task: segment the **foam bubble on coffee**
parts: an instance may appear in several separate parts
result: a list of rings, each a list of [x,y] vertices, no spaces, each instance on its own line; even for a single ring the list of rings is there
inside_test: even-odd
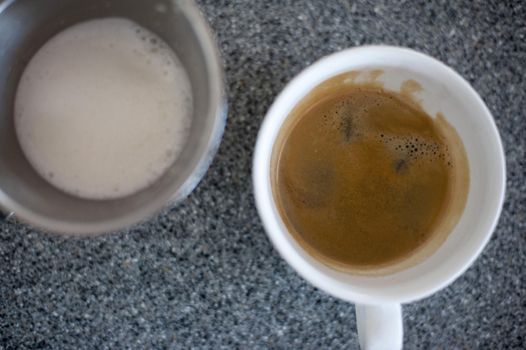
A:
[[[80,23],[66,29],[50,39],[32,58],[21,77],[15,101],[15,125],[20,144],[26,156],[38,173],[59,189],[71,194],[90,199],[109,199],[127,196],[147,187],[157,180],[173,164],[185,145],[191,123],[192,107],[191,89],[188,77],[176,55],[158,36],[129,20],[121,18],[103,18]]]
[[[389,128],[385,131],[380,131],[368,124],[371,112],[382,105],[382,97],[376,98],[375,93],[368,92],[372,95],[367,98],[361,97],[361,101],[355,101],[355,96],[350,95],[337,103],[324,116],[325,123],[330,123],[339,130],[345,142],[351,142],[359,138],[371,138],[376,140],[387,147],[401,158],[406,160],[417,166],[422,162],[445,161],[449,167],[453,167],[447,145],[417,134],[412,135],[398,132],[389,132]]]

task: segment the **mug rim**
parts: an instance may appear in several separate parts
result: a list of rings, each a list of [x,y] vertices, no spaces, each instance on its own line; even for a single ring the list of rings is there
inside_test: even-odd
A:
[[[505,157],[501,139],[493,116],[479,95],[467,81],[450,67],[430,56],[408,48],[382,45],[370,45],[346,49],[323,57],[303,70],[291,80],[279,94],[265,116],[258,135],[253,158],[253,184],[256,207],[267,235],[274,246],[284,260],[302,277],[316,287],[343,300],[367,304],[411,302],[428,296],[446,287],[467,270],[481,253],[494,231],[501,213],[504,199],[506,179]],[[497,203],[489,227],[477,244],[476,250],[464,258],[461,265],[447,275],[442,275],[440,279],[435,279],[432,284],[403,295],[378,297],[356,290],[354,286],[322,272],[300,254],[301,247],[297,247],[291,242],[292,238],[285,226],[275,204],[270,178],[271,155],[278,133],[291,110],[314,88],[324,81],[338,74],[350,71],[355,68],[350,65],[341,64],[341,59],[350,55],[381,54],[385,53],[409,56],[421,60],[425,60],[439,68],[459,86],[470,94],[484,113],[484,117],[491,127],[491,133],[498,147],[499,173],[501,181],[499,185]],[[306,92],[297,93],[301,86]]]

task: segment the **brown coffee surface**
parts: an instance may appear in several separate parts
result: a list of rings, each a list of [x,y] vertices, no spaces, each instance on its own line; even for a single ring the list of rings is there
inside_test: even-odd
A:
[[[431,246],[443,241],[460,216],[467,198],[467,159],[458,136],[442,117],[433,119],[406,96],[372,85],[354,86],[344,85],[340,88],[320,89],[291,114],[275,148],[273,185],[279,211],[290,231],[300,244],[322,261],[338,267],[357,271],[385,267],[402,261],[427,245]]]

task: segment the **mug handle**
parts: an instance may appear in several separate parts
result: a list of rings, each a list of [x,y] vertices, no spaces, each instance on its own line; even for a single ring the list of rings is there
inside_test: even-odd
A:
[[[369,305],[361,304],[357,304],[355,308],[357,324],[358,337],[361,350],[398,350],[402,349],[403,337],[403,327],[401,305],[397,304]]]

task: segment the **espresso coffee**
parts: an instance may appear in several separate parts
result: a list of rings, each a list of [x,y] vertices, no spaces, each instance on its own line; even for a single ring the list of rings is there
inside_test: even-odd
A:
[[[373,271],[386,273],[414,263],[435,250],[447,237],[462,214],[469,188],[469,173],[467,159],[461,140],[443,116],[429,117],[411,95],[421,87],[414,81],[404,83],[400,92],[386,90],[373,79],[382,72],[372,73],[373,80],[368,83],[355,83],[356,72],[331,79],[316,88],[293,110],[282,128],[273,152],[272,178],[274,195],[281,216],[289,231],[305,250],[325,264],[356,273]]]

